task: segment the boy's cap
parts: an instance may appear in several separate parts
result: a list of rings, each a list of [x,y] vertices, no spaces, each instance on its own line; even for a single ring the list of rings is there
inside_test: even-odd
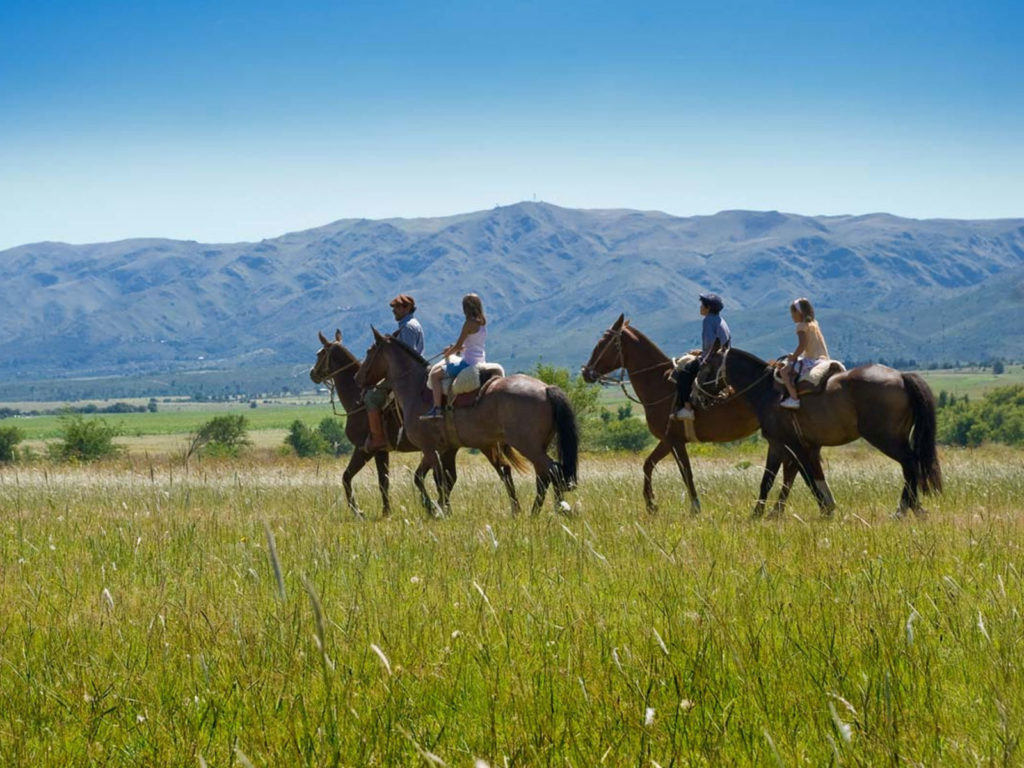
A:
[[[415,309],[415,301],[412,296],[405,294],[400,294],[390,301],[390,306],[394,307],[399,306],[407,306]]]
[[[715,311],[721,311],[724,307],[724,302],[718,294],[712,293],[702,293],[699,297],[702,302],[711,309]]]

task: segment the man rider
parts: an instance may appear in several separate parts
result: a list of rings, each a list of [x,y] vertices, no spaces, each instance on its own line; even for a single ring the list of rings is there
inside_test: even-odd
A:
[[[414,316],[416,309],[415,301],[411,295],[400,294],[391,301],[390,305],[399,328],[391,335],[422,355],[424,347],[424,336],[422,326]],[[382,411],[386,403],[390,390],[385,381],[368,389],[364,394],[363,401],[367,411],[370,432],[364,446],[364,450],[370,453],[386,449],[388,446],[383,424]]]

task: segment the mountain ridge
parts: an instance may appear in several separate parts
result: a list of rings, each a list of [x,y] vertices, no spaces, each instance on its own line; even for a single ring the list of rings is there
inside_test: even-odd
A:
[[[163,238],[137,238],[83,245],[49,242],[26,244],[0,252],[0,297],[13,309],[0,318],[0,378],[172,370],[214,359],[226,365],[261,348],[267,361],[302,362],[317,329],[341,326],[358,350],[369,342],[369,326],[392,327],[386,301],[399,291],[416,295],[430,346],[440,348],[458,328],[458,296],[473,289],[482,295],[494,325],[489,353],[526,368],[539,357],[578,368],[605,326],[622,310],[671,352],[692,346],[697,335],[696,294],[709,289],[723,294],[738,345],[766,354],[793,343],[786,305],[798,294],[814,299],[834,355],[850,358],[982,359],[989,357],[1024,358],[1024,345],[1012,322],[984,319],[993,313],[1020,312],[1014,298],[1024,285],[1024,219],[907,219],[884,213],[830,216],[734,210],[690,218],[624,208],[583,210],[525,202],[447,217],[345,219],[255,242],[211,243]],[[46,347],[71,337],[78,341],[75,360],[56,360]],[[971,296],[974,309],[957,306],[957,298]],[[991,297],[978,307],[977,289]]]

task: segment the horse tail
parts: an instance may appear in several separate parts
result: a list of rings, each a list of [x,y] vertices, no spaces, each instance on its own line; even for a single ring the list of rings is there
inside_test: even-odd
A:
[[[558,438],[559,450],[559,460],[562,477],[562,481],[567,489],[575,487],[577,480],[579,441],[578,429],[575,415],[569,400],[565,393],[559,388],[555,386],[547,386],[546,391],[547,399],[551,406],[553,419]]]
[[[914,471],[921,489],[925,493],[942,491],[942,476],[936,448],[936,404],[934,396],[929,386],[920,376],[910,373],[902,373],[904,387],[910,398],[913,416],[913,430],[910,440]]]
[[[508,463],[512,467],[517,471],[524,474],[531,466],[527,460],[517,451],[511,446],[507,444],[501,444],[497,449],[499,453]]]

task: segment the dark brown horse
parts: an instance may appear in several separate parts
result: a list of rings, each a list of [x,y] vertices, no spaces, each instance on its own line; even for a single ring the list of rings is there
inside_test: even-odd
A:
[[[631,325],[621,315],[602,336],[582,370],[583,380],[593,383],[622,368],[628,373],[630,382],[644,410],[648,428],[659,441],[643,464],[644,481],[643,494],[649,512],[656,511],[652,485],[652,474],[655,467],[663,458],[671,453],[676,461],[690,498],[691,510],[695,515],[701,509],[686,448],[687,437],[683,423],[669,419],[675,404],[676,386],[668,377],[674,367],[673,361],[660,350],[655,343]],[[726,398],[709,402],[695,411],[694,429],[697,440],[703,442],[727,442],[745,438],[758,429],[757,415],[744,398]],[[796,473],[795,464],[787,461],[782,491],[775,511],[781,513]]]
[[[352,480],[373,456],[376,465],[379,487],[382,499],[382,516],[390,515],[389,486],[389,454],[386,450],[369,454],[363,448],[369,429],[367,414],[361,400],[361,390],[354,380],[360,361],[343,345],[341,330],[336,330],[334,341],[328,340],[322,333],[318,333],[322,348],[317,352],[315,364],[310,371],[310,379],[317,384],[328,381],[332,384],[346,413],[345,428],[346,435],[355,448],[343,475],[343,485],[349,509],[358,517],[363,516],[356,502],[352,488]],[[394,409],[389,409],[383,414],[388,443],[400,452],[418,452],[418,448],[401,433],[399,419]],[[455,451],[446,451],[440,456],[446,472],[455,479]]]
[[[505,445],[509,446],[533,466],[537,476],[534,515],[540,510],[549,484],[554,486],[557,509],[562,509],[563,492],[575,485],[578,459],[578,435],[574,413],[564,392],[532,377],[518,374],[494,379],[483,387],[474,405],[454,410],[440,419],[422,420],[418,417],[426,412],[430,401],[426,394],[428,363],[413,350],[393,337],[382,335],[374,329],[374,343],[356,374],[356,382],[362,387],[386,377],[396,396],[404,419],[404,428],[410,440],[422,450],[423,458],[415,473],[419,484],[429,468],[441,479],[441,502],[446,511],[450,484],[440,460],[442,452],[464,446],[479,449],[498,469]],[[516,512],[517,506],[511,472],[499,470]],[[560,460],[556,462],[547,455],[547,449],[557,434]]]
[[[818,502],[823,514],[830,515],[836,504],[824,476],[820,455],[821,447],[843,445],[861,437],[900,464],[903,471],[904,485],[896,515],[901,518],[909,508],[922,515],[919,492],[942,491],[942,477],[936,449],[936,407],[932,391],[921,377],[875,364],[865,365],[831,376],[821,392],[802,395],[800,410],[788,411],[779,406],[780,397],[773,383],[774,365],[736,348],[709,357],[704,366],[707,376],[718,376],[724,369],[724,381],[742,395],[756,412],[764,435],[770,444],[758,504],[763,505],[779,462],[790,456],[796,459],[800,471]]]

